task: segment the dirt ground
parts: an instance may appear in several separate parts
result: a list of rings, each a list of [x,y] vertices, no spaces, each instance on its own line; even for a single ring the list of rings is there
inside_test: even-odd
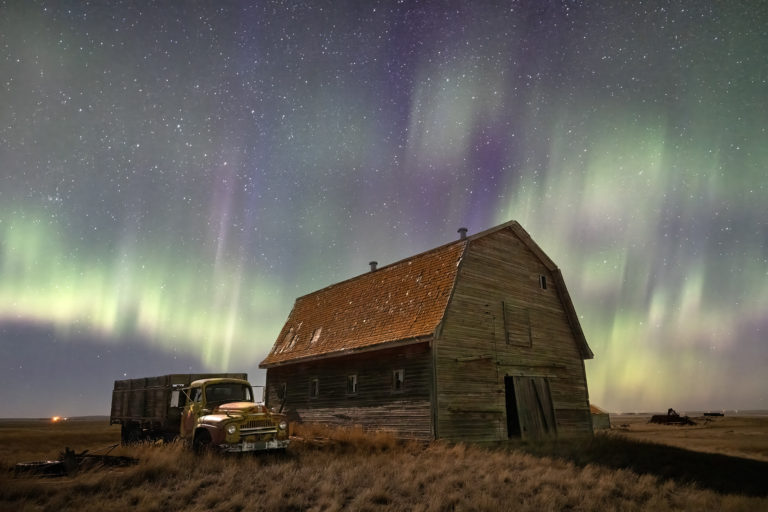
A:
[[[623,435],[631,439],[653,442],[690,450],[749,458],[762,461],[768,461],[768,416],[732,416],[716,417],[692,416],[691,419],[697,424],[690,426],[668,425],[649,423],[650,415],[611,415],[611,432]]]

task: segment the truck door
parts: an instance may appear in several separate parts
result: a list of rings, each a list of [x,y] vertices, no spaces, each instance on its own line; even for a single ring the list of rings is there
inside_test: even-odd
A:
[[[183,438],[191,437],[194,431],[196,420],[199,415],[202,399],[202,389],[198,387],[189,390],[189,396],[190,398],[184,406],[184,411],[182,415],[180,436]]]

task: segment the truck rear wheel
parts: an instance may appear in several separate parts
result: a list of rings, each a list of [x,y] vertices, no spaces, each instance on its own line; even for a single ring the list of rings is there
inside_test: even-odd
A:
[[[135,444],[141,441],[142,435],[141,429],[138,424],[132,423],[122,425],[121,430],[121,440],[123,445],[128,445]]]

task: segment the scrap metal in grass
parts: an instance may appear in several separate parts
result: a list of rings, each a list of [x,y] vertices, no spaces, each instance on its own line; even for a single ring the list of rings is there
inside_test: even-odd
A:
[[[649,421],[649,423],[654,423],[670,425],[696,425],[696,423],[687,416],[680,416],[674,409],[670,408],[666,415],[653,415]]]
[[[91,469],[99,467],[117,467],[133,465],[138,463],[138,459],[126,456],[116,456],[107,454],[118,445],[116,444],[109,447],[105,454],[89,454],[88,450],[78,453],[68,447],[60,453],[58,460],[35,461],[17,463],[14,470],[14,476],[19,477],[27,476],[36,477],[56,477],[72,475],[81,470]]]

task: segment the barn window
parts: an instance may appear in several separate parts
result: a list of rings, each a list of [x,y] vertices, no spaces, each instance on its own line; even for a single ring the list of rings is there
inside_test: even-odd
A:
[[[540,287],[541,289],[546,290],[547,288],[547,279],[545,275],[539,275],[539,279]]]
[[[286,382],[282,382],[278,390],[278,399],[283,400],[285,400],[287,396],[287,384]]]
[[[357,394],[357,389],[358,383],[357,374],[351,374],[347,376],[347,382],[346,393],[349,395],[353,395]]]
[[[507,344],[515,346],[528,347],[532,347],[532,329],[530,319],[530,311],[526,308],[516,307],[502,302],[502,307],[505,330],[505,336]]]
[[[393,371],[392,387],[392,391],[399,392],[403,391],[404,383],[404,369],[398,369]]]
[[[318,398],[319,396],[319,380],[318,378],[314,378],[310,380],[309,397],[312,398]]]

